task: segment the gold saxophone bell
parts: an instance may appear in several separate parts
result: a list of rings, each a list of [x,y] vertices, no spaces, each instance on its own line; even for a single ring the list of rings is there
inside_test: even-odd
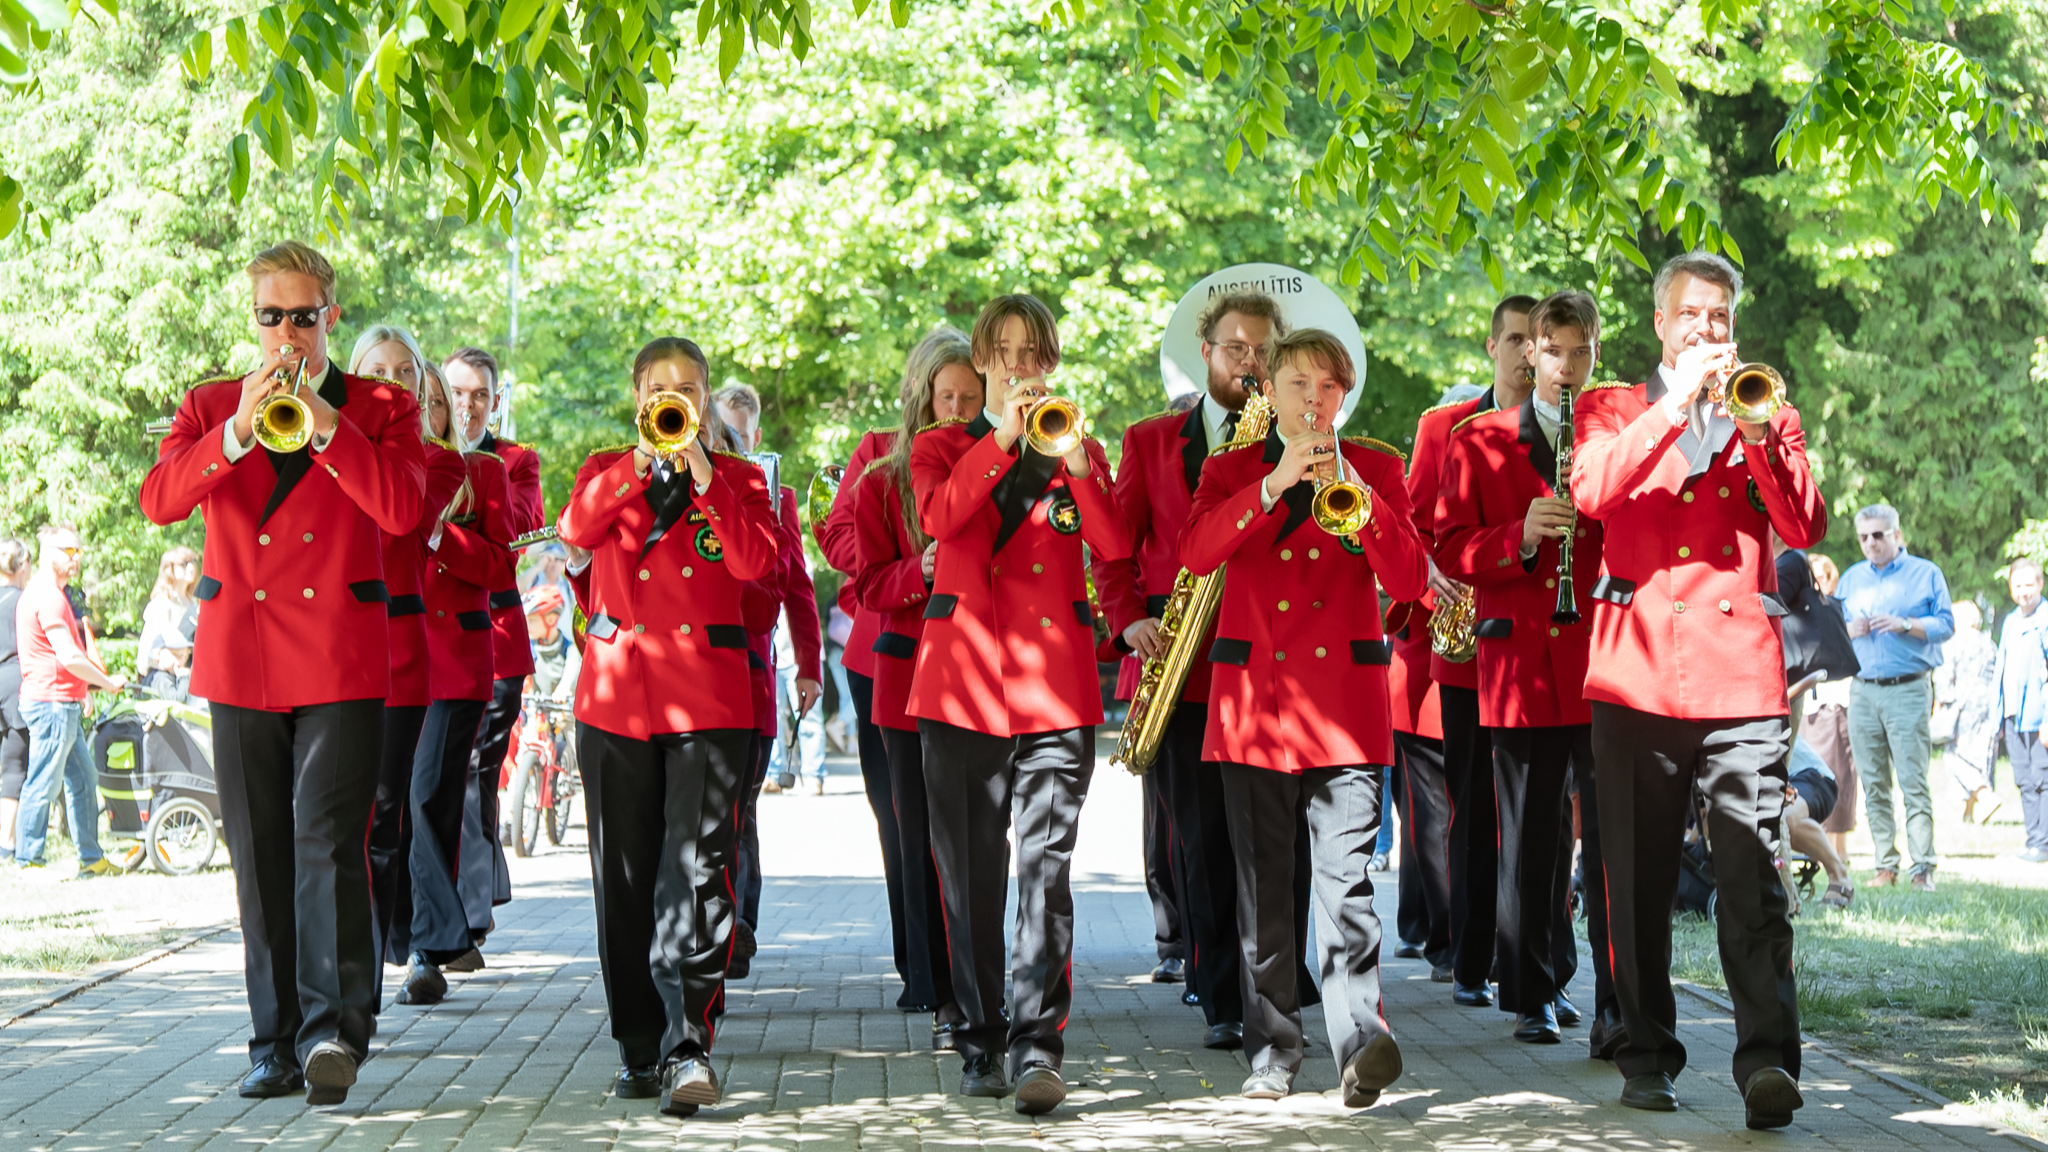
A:
[[[1765,364],[1745,362],[1737,364],[1720,387],[1720,399],[1733,419],[1746,423],[1769,423],[1786,400],[1786,385],[1778,370]]]
[[[804,509],[807,522],[814,529],[824,520],[829,513],[842,484],[845,469],[838,465],[830,465],[816,472],[808,485]]]
[[[253,415],[253,430],[256,439],[268,450],[283,453],[295,452],[310,442],[312,420],[309,407],[295,395],[304,385],[306,373],[306,359],[302,357],[298,362],[296,373],[289,381],[292,391],[268,396],[259,403]],[[287,371],[281,362],[273,378],[278,383],[287,383]],[[291,357],[293,350],[288,343],[280,348],[280,359]]]
[[[1026,439],[1033,450],[1045,456],[1062,456],[1080,444],[1083,432],[1083,418],[1077,405],[1063,397],[1046,397],[1033,406],[1026,420]]]
[[[1441,597],[1428,625],[1432,652],[1450,663],[1469,663],[1476,656],[1476,608],[1472,597],[1453,599]]]
[[[699,418],[695,406],[683,393],[661,390],[650,396],[639,408],[636,418],[637,433],[663,458],[671,458],[683,451],[698,436]]]

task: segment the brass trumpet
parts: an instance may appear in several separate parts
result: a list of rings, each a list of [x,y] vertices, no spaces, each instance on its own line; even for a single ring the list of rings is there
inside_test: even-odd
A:
[[[648,397],[636,413],[636,427],[639,434],[661,458],[670,459],[681,453],[699,434],[699,416],[694,404],[682,393],[671,391],[659,391]]]
[[[1371,496],[1362,486],[1343,478],[1340,442],[1336,439],[1333,428],[1331,458],[1327,465],[1318,465],[1311,511],[1316,524],[1332,536],[1353,536],[1365,527],[1371,516]],[[1304,417],[1310,428],[1314,428],[1316,413],[1308,412]]]
[[[253,430],[256,439],[268,450],[281,453],[290,453],[305,447],[310,440],[312,424],[310,408],[295,395],[304,386],[306,374],[306,358],[300,356],[295,374],[287,381],[287,370],[281,362],[272,379],[278,383],[289,383],[292,391],[268,396],[259,403],[253,415]],[[288,343],[279,349],[281,361],[291,357],[294,349]]]
[[[1736,365],[1714,392],[1713,399],[1723,404],[1732,418],[1743,423],[1768,423],[1785,402],[1786,390],[1784,379],[1775,368],[1761,363],[1743,362]]]
[[[839,465],[829,465],[815,473],[808,486],[804,508],[805,518],[814,531],[828,515],[840,489],[846,469]]]
[[[1083,437],[1083,417],[1077,405],[1063,397],[1046,397],[1033,406],[1026,418],[1026,440],[1033,450],[1045,456],[1062,456],[1078,445]]]

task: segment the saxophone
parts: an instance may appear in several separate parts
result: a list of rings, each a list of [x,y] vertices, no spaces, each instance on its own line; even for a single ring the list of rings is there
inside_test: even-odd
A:
[[[1472,595],[1450,601],[1440,597],[1437,607],[1428,624],[1432,652],[1450,663],[1459,664],[1470,662],[1476,656],[1476,609]]]
[[[1161,655],[1145,661],[1111,760],[1135,775],[1145,774],[1157,756],[1168,721],[1184,687],[1193,662],[1220,605],[1224,571],[1222,567],[1199,578],[1183,568],[1177,576],[1160,619]],[[1211,455],[1257,443],[1266,437],[1272,416],[1271,405],[1248,380],[1251,395],[1241,413],[1231,441],[1211,451]]]

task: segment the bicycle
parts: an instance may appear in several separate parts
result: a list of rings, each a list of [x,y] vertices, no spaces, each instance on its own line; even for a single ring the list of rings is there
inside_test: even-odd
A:
[[[574,741],[571,737],[571,704],[536,698],[529,693],[524,700],[526,714],[532,721],[521,725],[520,749],[512,774],[510,799],[506,807],[508,840],[518,858],[532,856],[544,831],[550,845],[560,847],[570,823],[575,796],[581,788]]]

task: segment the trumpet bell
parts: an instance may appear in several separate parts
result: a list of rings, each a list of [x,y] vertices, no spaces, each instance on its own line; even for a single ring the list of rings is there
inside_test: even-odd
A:
[[[1371,510],[1370,494],[1358,484],[1345,480],[1339,480],[1317,485],[1311,509],[1312,515],[1318,526],[1333,536],[1351,536],[1362,530],[1370,520]]]
[[[699,416],[693,403],[682,392],[662,391],[650,396],[640,407],[636,416],[636,427],[639,434],[663,458],[673,458],[698,437]]]
[[[806,521],[814,529],[824,520],[829,513],[843,482],[844,468],[838,465],[830,465],[816,472],[808,485],[804,509]]]
[[[310,439],[312,422],[309,408],[293,395],[277,394],[266,398],[259,404],[253,416],[253,430],[256,438],[267,450],[283,453],[294,452],[306,446]]]
[[[1723,387],[1725,405],[1731,417],[1740,422],[1761,424],[1769,422],[1786,401],[1786,386],[1781,374],[1771,366],[1759,363],[1740,363],[1732,370]]]
[[[1042,455],[1059,456],[1069,452],[1081,442],[1083,431],[1083,419],[1079,408],[1070,400],[1060,397],[1049,397],[1034,405],[1027,418],[1026,438],[1031,448]]]

